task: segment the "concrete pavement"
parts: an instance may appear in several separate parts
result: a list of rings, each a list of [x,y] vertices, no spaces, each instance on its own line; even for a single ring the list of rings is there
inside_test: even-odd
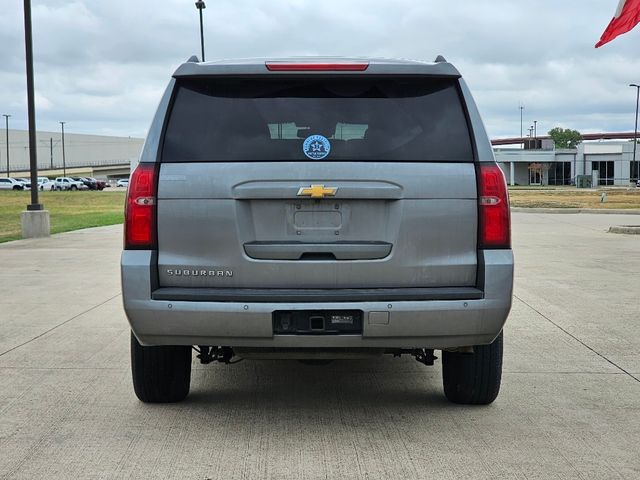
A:
[[[514,306],[505,331],[506,348],[502,391],[494,404],[485,408],[449,405],[442,395],[440,363],[428,368],[409,358],[335,362],[324,367],[281,361],[246,361],[234,366],[195,364],[189,400],[177,405],[144,405],[135,399],[130,380],[127,324],[120,302],[118,264],[122,232],[119,226],[86,230],[0,245],[0,478],[186,478],[190,479],[317,478],[541,478],[640,478],[640,240],[640,236],[605,233],[610,225],[630,223],[628,215],[555,215],[515,213],[513,219],[517,267]]]

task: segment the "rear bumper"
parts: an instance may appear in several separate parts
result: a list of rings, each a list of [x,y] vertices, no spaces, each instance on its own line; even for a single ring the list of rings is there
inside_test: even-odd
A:
[[[156,253],[148,251],[123,251],[121,263],[123,302],[132,330],[141,343],[147,345],[212,345],[238,347],[307,348],[447,348],[491,343],[502,329],[511,307],[513,279],[513,255],[511,250],[490,250],[479,252],[478,286],[483,293],[482,299],[473,294],[469,299],[394,300],[358,301],[269,302],[261,301],[226,302],[216,301],[190,301],[178,299],[152,299],[152,292],[156,291],[154,266]],[[364,311],[362,335],[273,335],[272,313],[277,310],[331,310],[360,310]]]

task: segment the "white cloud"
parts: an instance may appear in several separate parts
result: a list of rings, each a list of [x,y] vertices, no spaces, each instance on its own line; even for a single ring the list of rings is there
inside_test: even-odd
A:
[[[273,2],[254,0],[210,0],[204,12],[207,58],[300,55],[345,55],[382,56],[431,60],[441,53],[461,70],[473,92],[492,136],[512,136],[520,133],[519,101],[525,103],[525,129],[537,119],[539,134],[559,124],[584,131],[633,129],[634,96],[627,84],[640,82],[640,61],[637,56],[640,27],[596,51],[593,47],[615,10],[615,1],[583,0],[516,2],[509,0],[482,2],[467,0],[350,0],[281,0]],[[165,0],[154,2],[71,0],[32,0],[37,98],[37,120],[39,129],[56,129],[60,120],[66,120],[69,131],[110,133],[122,135],[144,135],[162,91],[175,67],[193,54],[199,54],[198,14],[192,0]],[[4,0],[0,24],[0,111],[12,114],[12,127],[26,128],[22,1]]]

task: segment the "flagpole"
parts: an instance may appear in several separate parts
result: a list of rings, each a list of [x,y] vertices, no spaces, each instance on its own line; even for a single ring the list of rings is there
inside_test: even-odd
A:
[[[636,99],[635,126],[634,133],[633,158],[633,162],[636,166],[636,185],[640,185],[640,159],[636,163],[637,138],[638,132],[638,116],[640,100],[640,85],[636,84],[631,84],[628,86],[636,88],[637,92]]]

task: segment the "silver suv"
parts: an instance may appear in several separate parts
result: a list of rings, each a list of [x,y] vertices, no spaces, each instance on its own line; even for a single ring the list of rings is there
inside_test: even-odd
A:
[[[193,348],[201,362],[233,363],[235,358],[288,358],[314,362],[388,354],[411,355],[424,364],[433,365],[436,350],[442,350],[444,391],[449,401],[484,405],[495,400],[500,386],[502,363],[502,330],[511,306],[513,275],[509,207],[505,181],[468,88],[456,68],[439,56],[434,63],[372,59],[323,59],[247,60],[199,63],[195,58],[180,66],[174,74],[155,114],[139,163],[131,177],[126,205],[125,242],[121,265],[124,306],[131,326],[132,370],[135,393],[143,402],[174,402],[188,395]]]

